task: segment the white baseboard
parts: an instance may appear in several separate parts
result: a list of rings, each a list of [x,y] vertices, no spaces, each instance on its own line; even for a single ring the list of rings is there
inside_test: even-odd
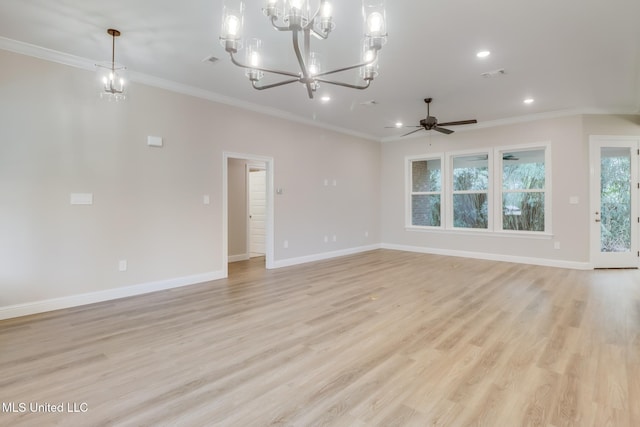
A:
[[[274,261],[273,268],[280,268],[311,262],[323,260],[348,255],[369,251],[382,248],[379,244],[358,247],[316,254],[305,256]]]
[[[589,262],[583,262],[559,260],[540,258],[497,254],[456,250],[433,248],[416,246],[402,245],[383,243],[380,248],[429,254],[450,256],[506,262],[563,268],[582,270],[588,270],[593,268]]]
[[[0,320],[18,317],[89,304],[144,294],[152,292],[175,288],[209,281],[221,279],[225,277],[223,271],[214,271],[205,273],[175,278],[110,289],[100,291],[26,303],[2,307],[0,307]]]
[[[88,293],[26,303],[0,307],[0,320],[18,317],[89,304],[185,286],[226,278],[223,270],[151,282]],[[581,262],[506,255],[424,247],[383,243],[340,250],[274,261],[273,268],[279,268],[355,254],[377,249],[386,249],[488,260],[583,270],[588,270],[593,268],[589,262]]]
[[[249,260],[250,259],[250,255],[249,253],[245,253],[245,254],[232,255],[228,256],[228,261],[229,263],[234,262]]]

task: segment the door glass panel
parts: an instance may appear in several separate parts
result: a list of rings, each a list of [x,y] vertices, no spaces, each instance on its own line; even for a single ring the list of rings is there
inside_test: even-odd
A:
[[[607,147],[601,147],[601,199],[600,214],[601,224],[600,228],[601,252],[629,252],[631,248],[631,158],[629,148]]]

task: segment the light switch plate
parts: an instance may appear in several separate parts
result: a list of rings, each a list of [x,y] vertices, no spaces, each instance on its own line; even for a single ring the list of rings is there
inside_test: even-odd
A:
[[[70,196],[70,204],[73,205],[92,205],[93,203],[93,194],[91,193],[71,193]]]
[[[163,145],[163,141],[162,137],[152,136],[148,136],[147,143],[148,146],[155,147],[162,147]]]

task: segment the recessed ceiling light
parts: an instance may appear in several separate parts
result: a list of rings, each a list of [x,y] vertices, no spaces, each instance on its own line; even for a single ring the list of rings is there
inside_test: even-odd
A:
[[[403,125],[403,123],[398,121],[398,122],[395,123],[395,127],[398,128],[402,127]]]
[[[532,104],[534,101],[534,99],[532,98],[527,98],[522,101],[526,104]]]
[[[327,95],[325,95],[320,98],[322,102],[327,102],[331,100],[331,97]]]
[[[482,50],[484,51],[480,51],[475,55],[479,58],[485,58],[489,56],[491,52],[487,50]]]

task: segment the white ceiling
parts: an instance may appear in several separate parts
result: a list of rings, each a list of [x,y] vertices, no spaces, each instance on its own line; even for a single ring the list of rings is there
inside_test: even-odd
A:
[[[1,0],[0,5],[0,37],[23,42],[97,62],[111,58],[111,40],[106,28],[118,28],[123,34],[116,42],[116,59],[136,75],[152,76],[192,88],[194,93],[209,93],[212,99],[220,99],[279,115],[291,116],[379,140],[392,139],[405,131],[385,128],[399,120],[413,126],[427,114],[422,98],[433,97],[431,112],[441,122],[476,118],[479,126],[534,115],[579,111],[621,113],[640,112],[640,0],[431,0],[387,0],[388,41],[380,53],[380,74],[366,91],[358,91],[324,84],[317,92],[333,97],[329,103],[308,99],[304,86],[298,83],[261,92],[252,89],[242,70],[232,65],[218,41],[222,0],[201,0]],[[312,47],[322,53],[327,69],[351,65],[359,60],[362,30],[360,1],[333,1],[335,29],[327,41],[313,40]],[[263,38],[266,66],[296,71],[289,33],[273,31],[260,10],[263,2],[246,0],[245,36]],[[507,71],[502,77],[484,78],[480,74],[503,68]],[[475,53],[483,48],[492,52],[488,58],[478,59]],[[343,79],[354,84],[357,74],[346,72]],[[201,61],[212,55],[221,59],[215,64]],[[521,102],[528,96],[536,99],[530,106]],[[361,105],[375,99],[374,106]]]

